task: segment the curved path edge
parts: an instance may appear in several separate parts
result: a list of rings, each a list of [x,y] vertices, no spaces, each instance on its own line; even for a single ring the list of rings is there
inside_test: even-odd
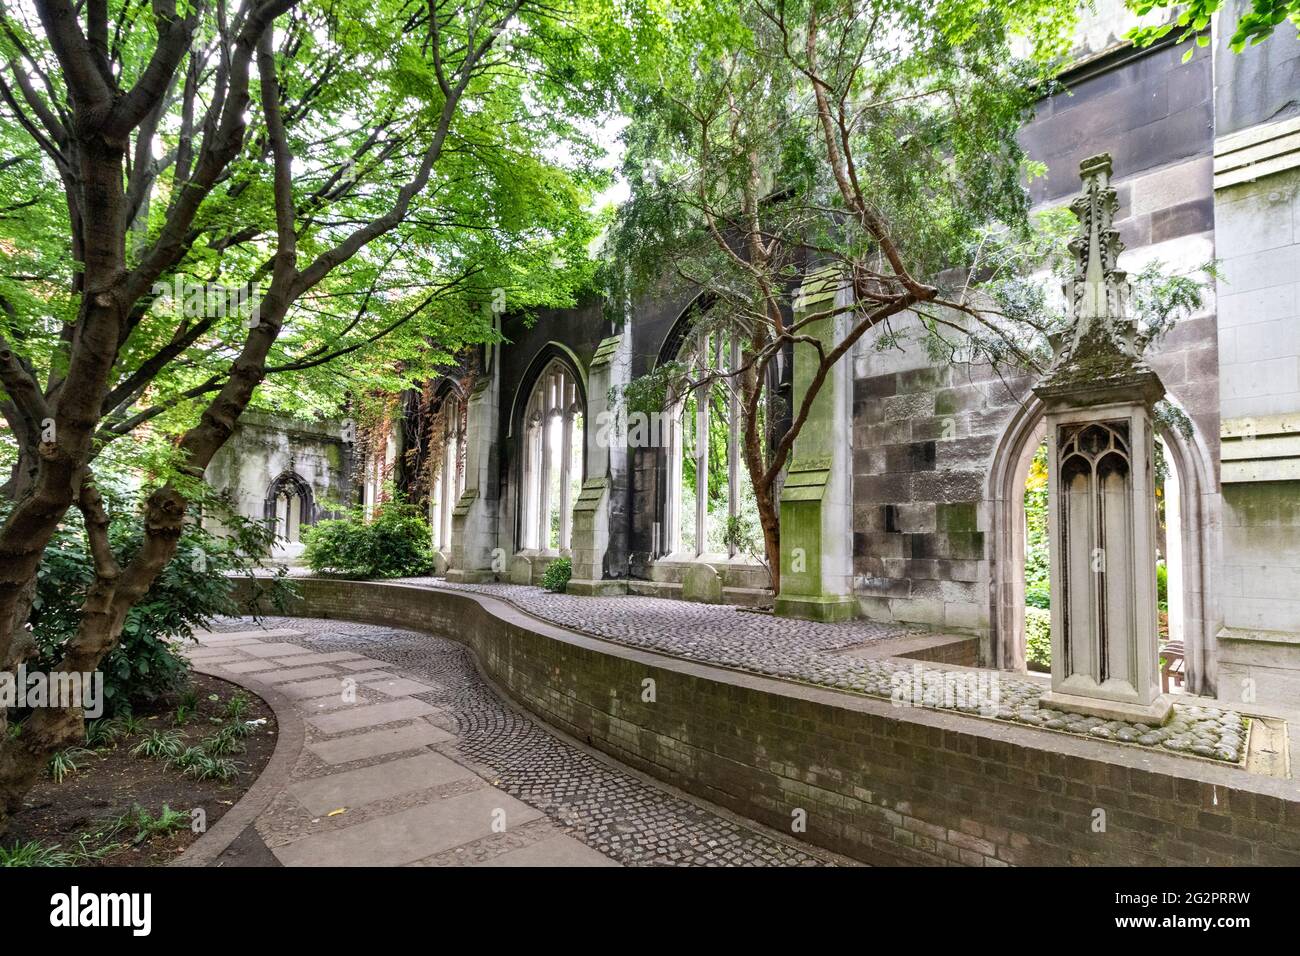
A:
[[[216,665],[206,665],[200,661],[191,661],[193,671],[232,683],[260,697],[274,713],[277,724],[277,740],[272,756],[254,782],[239,800],[209,829],[168,866],[197,867],[213,865],[223,852],[268,808],[272,801],[289,783],[292,771],[303,749],[305,741],[305,728],[302,717],[285,694],[249,675],[231,673]]]
[[[625,645],[548,623],[499,598],[467,591],[401,583],[298,578],[300,597],[274,614],[350,620],[420,631],[454,639],[472,649],[483,672],[513,700],[545,722],[643,773],[767,826],[796,832],[803,841],[870,863],[937,865],[1039,865],[1300,864],[1300,796],[1293,781],[1040,730],[796,683]],[[1097,807],[1108,812],[1106,837],[1098,840],[1090,824]]]

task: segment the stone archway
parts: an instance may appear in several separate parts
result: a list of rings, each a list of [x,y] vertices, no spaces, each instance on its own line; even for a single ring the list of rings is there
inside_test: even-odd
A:
[[[286,543],[299,543],[301,529],[314,524],[316,515],[314,499],[310,485],[294,471],[288,469],[271,482],[264,501],[264,517],[269,522],[274,523],[277,535]]]
[[[1032,456],[1045,434],[1045,415],[1042,401],[1030,394],[1010,422],[996,448],[986,490],[992,513],[993,546],[990,587],[990,663],[1001,670],[1025,671],[1024,481]],[[1213,694],[1215,681],[1214,642],[1217,614],[1210,578],[1213,551],[1214,473],[1208,450],[1194,426],[1190,437],[1175,429],[1160,427],[1158,431],[1177,473],[1181,492],[1182,598],[1187,671],[1184,685],[1190,694]]]

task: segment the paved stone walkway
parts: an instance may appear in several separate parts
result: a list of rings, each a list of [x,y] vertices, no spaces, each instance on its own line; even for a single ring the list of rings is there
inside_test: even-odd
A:
[[[598,598],[552,593],[535,586],[504,584],[451,584],[440,578],[407,578],[402,583],[479,593],[505,599],[523,611],[560,626],[623,644],[726,667],[888,699],[910,705],[951,710],[1078,735],[1164,750],[1237,765],[1246,759],[1247,722],[1239,713],[1205,704],[1175,704],[1173,716],[1163,727],[1071,714],[1038,706],[1047,684],[1001,671],[959,668],[888,657],[890,643],[924,633],[920,628],[862,620],[826,623],[775,617],[726,605],[708,605],[660,597],[620,596]],[[874,647],[879,654],[845,653],[848,649]]]
[[[274,618],[219,620],[190,654],[204,665],[272,685],[294,701],[306,718],[306,745],[286,788],[256,820],[256,831],[279,862],[288,865],[526,866],[531,865],[821,865],[844,861],[682,797],[570,744],[501,700],[477,674],[470,651],[455,642],[415,632],[335,621]]]

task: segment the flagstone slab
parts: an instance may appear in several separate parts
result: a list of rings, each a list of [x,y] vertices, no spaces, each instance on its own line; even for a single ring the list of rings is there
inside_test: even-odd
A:
[[[328,764],[338,764],[416,749],[452,740],[452,735],[426,722],[421,721],[395,728],[378,730],[309,744],[308,748]]]
[[[192,658],[205,660],[235,656],[240,657],[244,656],[240,645],[221,645],[215,646],[189,645],[182,647],[181,652]]]
[[[387,671],[371,670],[372,671],[356,672],[341,675],[350,678],[358,684],[365,684],[371,681],[380,681],[388,679],[395,679],[394,675]]]
[[[311,717],[307,722],[323,733],[334,734],[396,722],[437,712],[437,708],[420,700],[409,698],[358,707],[337,713]]]
[[[248,674],[272,671],[277,669],[275,662],[266,660],[244,660],[240,662],[220,665],[224,669],[237,674]]]
[[[254,646],[252,645],[243,648],[244,652],[260,658],[273,658],[303,655],[313,653],[308,649],[295,644],[280,642],[269,642]]]
[[[540,812],[493,788],[483,789],[435,801],[349,827],[316,834],[274,849],[275,856],[285,865],[342,866],[402,865],[484,837],[493,832],[494,821],[503,817],[506,827],[517,826],[542,816]]]
[[[304,636],[304,632],[300,630],[287,628],[265,629],[258,629],[230,632],[195,632],[195,637],[203,644],[221,644],[255,640],[261,642],[269,638],[298,637]]]
[[[202,656],[194,654],[188,655],[194,662],[206,665],[221,666],[248,661],[248,657],[244,655],[236,655],[225,653],[217,655],[204,655]]]
[[[340,663],[346,661],[355,661],[359,655],[347,652],[323,653],[307,651],[307,653],[288,655],[277,661],[290,666],[298,666],[309,664]]]
[[[353,661],[340,662],[339,666],[351,670],[364,670],[389,666],[387,662],[361,657]]]
[[[341,696],[345,687],[343,683],[345,675],[335,676],[286,684],[279,690],[295,700],[304,700],[313,698],[333,696]]]
[[[436,689],[428,684],[406,678],[392,677],[394,678],[371,681],[367,680],[363,681],[365,686],[392,697],[402,697],[431,692]]]
[[[475,864],[480,867],[621,867],[617,862],[578,840],[561,834],[546,839]]]
[[[322,815],[335,809],[357,807],[409,793],[440,787],[450,783],[477,778],[473,772],[440,754],[428,752],[409,757],[393,760],[363,768],[335,773],[290,785],[289,791],[311,814]]]
[[[298,701],[297,706],[300,711],[305,714],[322,714],[362,706],[368,706],[374,702],[363,699],[351,700],[344,700],[341,694],[334,693],[329,695]]]
[[[278,684],[332,675],[337,673],[330,665],[316,665],[307,667],[282,669],[259,674],[259,679],[274,684]]]

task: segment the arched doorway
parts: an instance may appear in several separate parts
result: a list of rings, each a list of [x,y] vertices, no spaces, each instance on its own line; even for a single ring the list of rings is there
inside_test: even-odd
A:
[[[1177,561],[1167,598],[1175,605],[1169,611],[1169,626],[1180,630],[1185,647],[1184,688],[1188,693],[1213,694],[1214,683],[1212,613],[1207,555],[1210,547],[1209,499],[1213,486],[1209,454],[1193,427],[1186,433],[1174,428],[1157,428],[1172,484],[1166,479],[1165,490],[1176,494],[1172,516],[1168,497],[1164,503],[1164,524],[1173,539],[1160,548],[1168,569]],[[1026,478],[1046,432],[1042,403],[1032,395],[1013,418],[995,452],[986,492],[992,504],[994,541],[990,589],[991,661],[997,668],[1022,672],[1026,670],[1026,602],[1025,565],[1028,531],[1025,504]]]
[[[296,545],[301,543],[301,530],[315,523],[315,508],[311,488],[303,478],[291,470],[287,470],[274,479],[268,489],[265,500],[265,519],[274,523],[278,545]]]

